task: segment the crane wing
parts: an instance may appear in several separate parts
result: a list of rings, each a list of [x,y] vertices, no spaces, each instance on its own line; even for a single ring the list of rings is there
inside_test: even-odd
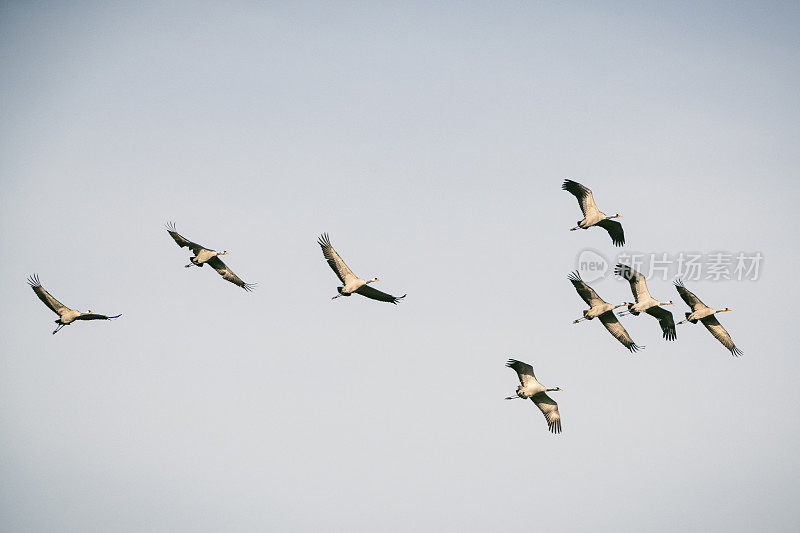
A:
[[[568,278],[573,285],[580,297],[591,307],[600,304],[607,303],[599,297],[595,291],[584,282],[581,280],[579,273],[576,271],[568,275]]]
[[[644,276],[629,266],[621,264],[616,264],[614,273],[629,281],[632,293],[636,301],[637,302],[651,298],[648,289],[647,289]]]
[[[544,392],[539,392],[530,398],[543,414],[548,424],[548,428],[553,434],[561,434],[561,419],[557,403]]]
[[[69,309],[66,306],[53,297],[42,287],[37,274],[34,274],[29,277],[27,281],[40,300],[49,308],[54,312],[60,316],[65,311]]]
[[[120,314],[113,316],[108,316],[99,314],[91,313],[85,313],[87,314],[82,314],[76,317],[76,320],[106,320],[118,318],[122,315]]]
[[[714,315],[710,315],[700,319],[701,321],[711,334],[718,340],[729,350],[734,357],[737,357],[743,353],[736,347],[730,336],[723,326],[722,326]]]
[[[593,199],[592,191],[586,187],[572,180],[566,179],[562,185],[562,189],[572,194],[577,198],[584,217],[591,213],[599,211]]]
[[[349,283],[358,279],[355,275],[344,262],[339,255],[331,245],[329,237],[327,233],[324,233],[319,237],[318,242],[322,249],[323,254],[329,265],[343,284],[347,285]]]
[[[699,309],[703,309],[707,307],[696,295],[684,287],[683,281],[679,279],[674,282],[674,284],[679,294],[688,306],[689,305],[693,312]]]
[[[527,387],[530,382],[538,383],[535,377],[534,371],[532,366],[526,363],[513,359],[509,359],[506,364],[506,366],[515,370],[523,387]]]
[[[624,245],[625,243],[624,231],[622,225],[618,221],[609,219],[604,219],[595,224],[605,229],[609,234],[614,245],[620,247]]]
[[[209,249],[201,245],[188,240],[182,236],[176,231],[176,227],[174,222],[169,222],[171,223],[166,224],[167,230],[169,234],[180,247],[187,247],[196,255],[203,249]]]
[[[212,267],[226,280],[240,287],[249,292],[254,289],[257,284],[247,283],[242,280],[226,266],[224,262],[217,256],[213,256],[206,262]]]
[[[393,296],[373,288],[365,284],[358,288],[355,292],[371,299],[388,302],[392,303],[396,305],[400,300],[406,297],[405,295],[398,297]]]
[[[646,313],[658,319],[660,326],[662,330],[663,338],[670,341],[676,339],[676,333],[674,320],[671,312],[659,306],[647,308]]]
[[[612,309],[598,316],[601,322],[610,333],[632,353],[645,347],[636,345],[628,333],[619,321]]]

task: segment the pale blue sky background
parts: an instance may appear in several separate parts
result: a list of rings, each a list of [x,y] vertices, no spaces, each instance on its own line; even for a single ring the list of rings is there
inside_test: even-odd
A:
[[[565,531],[797,531],[800,409],[794,281],[800,259],[796,244],[800,122],[800,9],[795,2],[637,3],[357,2],[0,2],[0,224],[3,258],[0,268],[0,522],[6,531],[268,531],[506,531],[518,528]],[[686,282],[708,305],[735,309],[720,318],[745,354],[736,361],[701,326],[681,326],[675,343],[663,341],[651,317],[627,318],[624,325],[646,350],[632,357],[597,323],[571,325],[585,307],[566,279],[581,248],[616,254],[604,231],[567,232],[581,216],[574,198],[559,189],[566,176],[592,187],[601,210],[622,213],[630,251],[761,251],[766,259],[758,282]],[[408,298],[397,307],[355,297],[330,301],[337,284],[315,241],[324,230],[356,274],[383,279],[376,287]],[[516,386],[516,376],[502,365],[509,356],[532,363],[544,384],[556,387],[565,433],[553,436],[531,402],[503,402]],[[205,269],[183,269],[189,253],[176,247],[162,227],[170,219],[187,238],[231,252],[227,262],[244,280],[261,284],[249,295]],[[54,318],[24,282],[33,271],[65,305],[124,316],[115,322],[78,323],[51,336]],[[609,301],[629,300],[627,284],[609,277],[593,285]],[[669,281],[653,281],[649,288],[659,299],[678,299]]]

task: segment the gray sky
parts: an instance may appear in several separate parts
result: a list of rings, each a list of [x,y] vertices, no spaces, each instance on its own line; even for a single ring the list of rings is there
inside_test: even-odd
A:
[[[0,226],[2,233],[0,355],[0,523],[9,531],[169,530],[500,531],[523,527],[567,531],[795,531],[798,526],[800,405],[792,281],[800,260],[794,228],[800,159],[798,6],[792,3],[678,3],[650,8],[639,3],[501,3],[253,2],[1,2],[0,9]],[[681,325],[675,343],[664,342],[652,317],[624,318],[627,329],[647,349],[632,357],[596,322],[572,325],[585,306],[566,279],[584,247],[613,258],[617,252],[604,230],[567,232],[581,216],[574,198],[559,189],[566,176],[592,187],[601,210],[623,214],[628,252],[759,251],[765,258],[758,281],[686,281],[709,306],[735,309],[720,318],[745,355],[736,361],[701,326]],[[325,263],[315,239],[323,230],[357,275],[382,278],[377,288],[409,297],[397,307],[360,298],[330,300],[338,281]],[[553,436],[531,402],[504,402],[518,384],[506,358],[530,362],[559,403],[565,433]],[[184,269],[188,256],[162,228],[171,219],[185,237],[231,253],[225,261],[243,280],[261,284],[249,295],[207,269]],[[124,315],[118,321],[79,323],[51,336],[55,316],[37,300],[24,279],[35,271],[52,294],[70,307]],[[609,277],[592,285],[614,304],[631,299],[626,283]],[[669,280],[652,280],[655,298],[679,300]]]

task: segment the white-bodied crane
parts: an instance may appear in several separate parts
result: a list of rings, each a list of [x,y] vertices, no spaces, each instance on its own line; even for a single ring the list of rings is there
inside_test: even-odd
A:
[[[557,403],[545,393],[555,391],[562,391],[560,387],[552,388],[546,388],[536,379],[532,365],[513,359],[509,359],[506,366],[515,370],[518,375],[521,385],[517,387],[515,396],[506,397],[505,399],[509,400],[518,398],[525,399],[531,399],[543,414],[547,422],[549,430],[555,434],[561,433],[561,419]]]
[[[343,296],[349,297],[351,294],[356,293],[371,299],[396,304],[407,295],[398,297],[382,292],[369,286],[369,284],[380,280],[376,278],[365,280],[358,277],[352,272],[332,246],[329,237],[327,233],[323,233],[318,239],[318,243],[321,247],[324,257],[331,268],[343,284],[341,287],[337,287],[338,295],[331,298],[333,299]]]
[[[583,311],[583,318],[574,320],[573,323],[578,323],[583,320],[591,320],[598,317],[600,321],[609,332],[632,353],[645,347],[636,345],[628,333],[619,321],[613,310],[628,305],[624,303],[614,306],[608,303],[598,296],[596,292],[581,279],[577,271],[570,274],[568,278],[580,296],[591,308]]]
[[[676,280],[674,283],[679,295],[693,311],[685,313],[686,319],[677,323],[681,324],[685,322],[696,323],[699,319],[710,333],[731,352],[734,357],[742,356],[742,351],[736,347],[731,337],[714,315],[723,312],[732,311],[728,308],[716,310],[708,307],[693,293],[686,288],[681,280]]]
[[[567,178],[562,185],[562,189],[574,195],[577,199],[584,217],[583,219],[577,222],[577,225],[569,230],[572,231],[579,229],[587,229],[593,226],[599,226],[606,230],[609,234],[615,246],[623,246],[625,242],[624,231],[622,226],[619,222],[610,219],[621,218],[621,215],[617,214],[611,216],[607,216],[598,209],[593,198],[592,191],[579,183]]]
[[[195,254],[190,259],[190,264],[184,266],[189,269],[192,265],[200,267],[207,263],[219,274],[226,280],[240,287],[249,292],[258,284],[252,283],[247,283],[241,280],[218,256],[230,254],[226,251],[216,251],[190,241],[177,233],[175,224],[171,222],[166,225],[169,234],[180,247],[187,247]]]
[[[85,313],[69,308],[57,300],[44,289],[40,282],[37,274],[32,274],[27,281],[39,299],[49,308],[60,317],[54,322],[58,324],[58,328],[51,333],[55,334],[63,327],[72,323],[77,320],[106,320],[118,318],[122,315],[108,316],[94,313],[90,310]]]
[[[627,312],[620,313],[620,315],[629,314],[636,316],[643,312],[647,313],[657,319],[662,330],[663,338],[667,340],[671,341],[676,339],[675,323],[671,312],[658,306],[663,305],[674,305],[673,301],[665,302],[661,302],[652,298],[647,288],[644,276],[629,266],[621,264],[617,264],[614,273],[629,281],[632,293],[635,299],[635,303],[627,303]]]

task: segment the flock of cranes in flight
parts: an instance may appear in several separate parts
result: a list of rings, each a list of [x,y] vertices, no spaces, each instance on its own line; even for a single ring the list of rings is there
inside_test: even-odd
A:
[[[648,314],[658,321],[664,339],[673,342],[676,338],[676,326],[671,312],[660,306],[674,305],[671,300],[667,302],[658,301],[650,295],[643,275],[627,265],[616,264],[615,274],[629,281],[634,301],[613,305],[600,298],[596,292],[582,280],[577,270],[567,276],[579,295],[589,307],[575,323],[598,318],[611,335],[632,353],[645,347],[636,344],[619,321],[618,316]],[[373,288],[369,284],[380,281],[377,277],[367,280],[360,278],[353,273],[332,246],[328,234],[324,232],[318,239],[324,258],[343,285],[336,288],[339,293],[331,298],[348,297],[355,293],[374,300],[396,304],[407,295],[396,297]],[[536,378],[531,364],[511,359],[505,364],[517,372],[521,385],[517,387],[516,394],[505,399],[531,399],[544,415],[550,432],[561,433],[561,419],[556,402],[545,393],[562,389],[544,387]],[[598,226],[606,230],[615,246],[624,246],[625,240],[622,225],[614,218],[622,218],[619,214],[607,216],[597,208],[590,189],[567,178],[561,188],[576,196],[584,217],[570,231]],[[691,309],[678,324],[701,322],[716,339],[736,357],[742,353],[735,345],[730,336],[714,315],[731,309],[711,309],[686,288],[680,279],[673,282],[680,296]],[[179,247],[186,247],[194,254],[186,267],[210,265],[222,278],[248,291],[252,291],[257,284],[244,282],[219,258],[228,251],[217,251],[191,241],[179,234],[174,223],[167,223],[167,232]],[[36,273],[28,278],[29,284],[39,299],[59,316],[53,334],[77,320],[107,320],[119,318],[121,314],[111,316],[94,313],[90,310],[85,313],[67,307],[52,296],[41,284]],[[620,307],[627,308],[615,315],[614,310]]]
[[[595,291],[582,280],[577,271],[567,276],[580,296],[591,307],[583,312],[583,318],[576,320],[572,323],[598,318],[610,333],[632,353],[644,347],[636,345],[616,316],[630,315],[637,316],[643,312],[648,314],[658,320],[664,339],[672,342],[677,338],[674,319],[671,312],[660,306],[674,305],[673,301],[661,302],[652,297],[648,289],[643,275],[627,265],[617,264],[613,272],[629,282],[634,299],[632,303],[627,302],[614,306],[600,298]],[[595,203],[590,189],[574,181],[566,179],[561,188],[576,196],[585,219],[577,222],[577,226],[571,229],[587,229],[592,226],[600,226],[607,230],[615,246],[625,245],[624,233],[621,223],[609,219],[620,218],[619,214],[610,217],[599,211]],[[693,324],[700,320],[710,333],[728,349],[734,357],[741,355],[741,351],[736,347],[728,333],[713,315],[731,310],[727,308],[716,310],[708,307],[683,285],[682,280],[675,280],[675,286],[682,299],[693,311],[685,313],[686,319],[677,324],[688,321]],[[615,316],[613,310],[619,307],[627,308]]]

